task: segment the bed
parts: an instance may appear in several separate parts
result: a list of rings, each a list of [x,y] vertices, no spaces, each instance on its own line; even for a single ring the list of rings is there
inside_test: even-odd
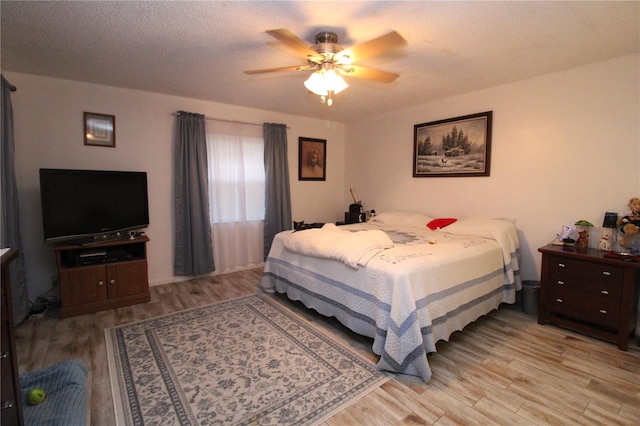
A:
[[[400,212],[386,212],[368,222],[337,227],[331,223],[320,229],[281,232],[275,236],[264,269],[261,285],[264,291],[284,293],[289,299],[299,301],[323,315],[336,318],[354,332],[373,339],[372,351],[380,356],[377,369],[416,376],[427,382],[431,377],[427,354],[436,351],[436,342],[449,339],[450,335],[495,309],[502,303],[515,303],[516,291],[522,288],[519,273],[519,243],[516,226],[510,220],[473,218],[457,220],[434,219],[420,213]]]

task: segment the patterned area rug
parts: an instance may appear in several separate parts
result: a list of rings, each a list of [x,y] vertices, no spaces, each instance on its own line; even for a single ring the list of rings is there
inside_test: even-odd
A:
[[[168,424],[195,425],[242,424],[281,425],[285,424],[308,425],[319,423],[384,383],[388,378],[371,363],[350,351],[295,315],[270,295],[256,294],[105,330],[112,389],[117,425]]]

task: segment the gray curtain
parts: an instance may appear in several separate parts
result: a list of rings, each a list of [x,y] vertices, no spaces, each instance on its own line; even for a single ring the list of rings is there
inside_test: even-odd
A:
[[[205,123],[205,115],[180,111],[177,115],[177,125],[175,143],[174,174],[175,230],[174,267],[174,275],[200,275],[209,273],[215,270],[212,245],[208,193],[208,174]]]
[[[266,194],[265,201],[264,246],[264,257],[266,261],[274,236],[281,231],[291,229],[292,223],[288,161],[287,137],[286,124],[263,123],[264,147],[265,185]]]
[[[1,193],[0,210],[2,214],[0,231],[2,248],[14,248],[19,250],[19,255],[10,266],[10,275],[13,317],[14,324],[18,324],[24,320],[30,311],[28,296],[24,255],[20,230],[20,214],[15,169],[15,157],[13,123],[13,113],[11,99],[11,91],[17,90],[0,74],[2,95],[1,104],[1,134],[0,147]]]

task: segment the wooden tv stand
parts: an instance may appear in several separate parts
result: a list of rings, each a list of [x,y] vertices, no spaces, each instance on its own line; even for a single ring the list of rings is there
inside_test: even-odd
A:
[[[59,313],[60,318],[84,314],[146,302],[150,300],[147,265],[146,244],[149,240],[147,236],[138,236],[132,239],[126,238],[102,242],[86,246],[67,243],[57,244],[54,248],[59,275],[61,302]]]

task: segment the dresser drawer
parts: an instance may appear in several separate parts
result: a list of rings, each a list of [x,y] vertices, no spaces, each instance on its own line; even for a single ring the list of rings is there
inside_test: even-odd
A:
[[[596,280],[600,282],[622,283],[624,272],[624,268],[619,266],[596,263],[580,261],[557,256],[550,256],[549,261],[549,272],[554,275],[558,275],[587,278],[592,280]]]
[[[602,294],[594,295],[587,292],[576,290],[562,286],[551,286],[549,289],[548,306],[551,312],[559,312],[590,323],[612,326],[617,324],[620,311],[620,297],[609,294]]]
[[[550,273],[548,285],[550,293],[554,292],[556,288],[568,290],[582,293],[591,298],[595,298],[607,296],[611,298],[617,298],[621,295],[622,289],[622,283],[618,282],[613,282],[617,280],[602,279],[595,281],[590,278],[579,277],[557,273]]]

